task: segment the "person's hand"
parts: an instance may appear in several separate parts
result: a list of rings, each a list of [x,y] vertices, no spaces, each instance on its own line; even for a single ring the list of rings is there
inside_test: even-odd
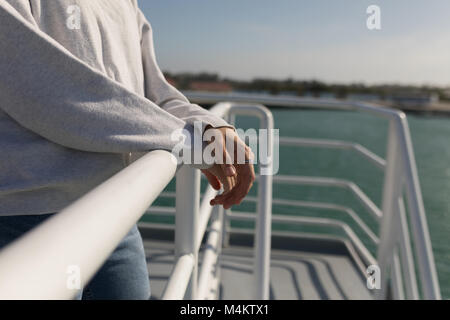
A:
[[[221,145],[223,149],[223,160],[221,164],[216,164],[208,169],[202,170],[212,187],[218,191],[223,184],[224,192],[210,201],[210,205],[223,205],[224,209],[228,209],[234,205],[240,204],[251,188],[255,179],[255,174],[252,162],[254,158],[253,152],[239,137],[233,129],[229,128],[205,128],[212,130],[218,130],[223,140]],[[226,147],[226,141],[233,141],[234,145],[234,152],[231,156]]]

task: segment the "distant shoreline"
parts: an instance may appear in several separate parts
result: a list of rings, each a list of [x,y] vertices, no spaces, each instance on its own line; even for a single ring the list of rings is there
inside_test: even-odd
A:
[[[412,114],[418,116],[429,116],[442,117],[446,117],[450,118],[450,110],[426,109],[404,108],[394,107],[396,108],[392,108],[405,112],[407,114]],[[332,108],[319,108],[303,106],[302,107],[280,106],[267,106],[267,108],[271,109],[282,110],[280,109],[289,110],[296,110],[294,109],[303,110],[326,111],[336,111]],[[201,104],[206,108],[210,108],[215,104]]]
[[[196,91],[182,91],[193,103],[200,104],[208,108],[220,101],[229,101],[251,103],[262,103],[270,109],[288,109],[335,110],[332,108],[327,108],[326,103],[332,101],[340,101],[345,103],[346,100],[318,98],[324,102],[324,106],[319,108],[315,107],[308,107],[308,101],[309,97],[305,99],[289,96],[258,94],[220,93]],[[383,107],[400,110],[406,113],[422,116],[431,116],[450,117],[450,103],[446,102],[436,102],[423,105],[399,105],[391,101],[382,101],[373,99],[367,100],[362,99],[361,102],[373,104]],[[347,100],[354,103],[357,100]],[[313,100],[317,99],[311,98]]]
[[[377,104],[381,105],[395,109],[401,110],[407,113],[415,114],[420,115],[424,115],[443,116],[450,117],[450,103],[442,102],[432,104],[425,106],[397,106],[393,104],[387,103],[378,102]]]

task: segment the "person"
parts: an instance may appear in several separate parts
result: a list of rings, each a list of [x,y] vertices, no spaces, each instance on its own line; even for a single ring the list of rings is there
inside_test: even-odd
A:
[[[201,135],[208,129],[214,130],[224,138],[229,135],[240,147],[244,146],[246,159],[250,159],[251,151],[240,139],[231,125],[199,106],[191,103],[176,89],[167,82],[156,62],[151,25],[139,8],[136,0],[6,0],[0,2],[0,126],[0,248],[9,244],[37,225],[54,215],[92,189],[130,164],[130,157],[158,149],[171,151],[177,143],[170,138],[173,131],[183,129],[195,133],[194,122],[201,122]],[[148,299],[151,293],[142,239],[135,225],[93,278],[78,295],[77,299]],[[211,201],[211,205],[222,205],[225,209],[241,202],[253,184],[254,170],[250,160],[242,164],[217,162],[202,170],[213,187],[225,191]],[[235,161],[235,154],[224,154]]]

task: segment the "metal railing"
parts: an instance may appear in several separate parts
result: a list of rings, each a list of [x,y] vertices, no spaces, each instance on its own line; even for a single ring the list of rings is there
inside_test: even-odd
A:
[[[351,242],[362,259],[364,276],[369,265],[376,265],[380,266],[382,283],[381,290],[374,290],[376,298],[381,299],[390,297],[387,291],[389,281],[392,288],[393,298],[400,299],[404,298],[411,299],[441,299],[440,291],[423,203],[407,120],[403,112],[365,103],[327,99],[280,98],[245,95],[218,95],[198,93],[186,93],[189,98],[198,103],[210,104],[223,100],[253,102],[259,101],[263,105],[301,107],[362,112],[386,119],[389,123],[387,158],[383,159],[363,146],[353,142],[332,140],[280,137],[279,146],[337,149],[355,152],[384,173],[383,197],[381,209],[354,182],[335,178],[290,176],[277,175],[273,177],[274,184],[325,186],[345,189],[351,192],[370,214],[380,228],[379,234],[375,234],[371,227],[366,224],[352,208],[331,203],[304,201],[273,198],[273,204],[302,208],[316,208],[343,212],[352,219],[354,223],[368,238],[378,250],[375,258],[349,224],[337,219],[330,219],[274,214],[271,222],[303,226],[307,225],[333,227],[342,230]],[[226,217],[228,226],[230,219],[238,221],[254,221],[254,215],[243,212],[232,212],[228,209]],[[404,204],[403,193],[405,193],[408,203],[409,211],[407,212]],[[246,202],[258,202],[254,197],[246,197]],[[412,237],[411,238],[408,219],[411,224]],[[419,294],[419,280],[423,289]],[[228,231],[239,231],[228,227]],[[416,266],[420,274],[417,278]]]
[[[177,299],[181,298],[194,299],[206,299],[211,291],[217,292],[219,269],[217,265],[222,246],[224,226],[224,210],[220,208],[214,208],[209,205],[210,200],[218,192],[208,185],[199,208],[200,190],[200,172],[184,166],[177,174],[176,195],[176,217],[175,221],[176,263],[163,294],[163,299]],[[257,211],[254,256],[253,292],[252,296],[256,299],[269,299],[269,291],[270,254],[272,198],[272,175],[260,175],[258,186],[258,207]],[[230,119],[238,115],[257,117],[260,122],[260,128],[267,129],[267,136],[269,154],[266,163],[260,163],[260,170],[271,172],[272,164],[273,142],[272,131],[274,127],[272,115],[268,109],[261,105],[221,103],[209,110],[217,116]],[[206,231],[208,221],[212,221],[204,251],[204,256],[200,273],[198,271],[198,254],[201,240]],[[191,186],[194,193],[186,193],[186,186]],[[216,274],[210,271],[216,269]]]
[[[81,284],[86,284],[133,226],[137,222],[174,176],[177,166],[176,158],[170,153],[165,151],[153,151],[138,160],[69,206],[2,250],[0,254],[0,299],[72,299],[78,292],[76,286],[68,285],[71,270],[78,270],[81,277]]]
[[[80,290],[68,285],[69,274],[74,266],[79,272],[81,284],[85,286],[131,228],[142,216],[176,174],[176,204],[175,261],[173,269],[163,295],[163,299],[206,299],[213,286],[218,286],[217,272],[215,276],[211,271],[217,264],[222,241],[223,210],[211,207],[208,201],[218,193],[209,186],[200,205],[200,171],[188,166],[181,166],[177,172],[177,161],[171,153],[164,151],[153,151],[134,162],[126,168],[69,206],[2,250],[0,254],[0,299],[72,299]],[[270,258],[272,181],[270,175],[260,178],[257,229],[254,262],[254,299],[268,299]],[[263,128],[273,129],[273,121],[270,111],[259,105],[240,105],[225,103],[215,106],[212,111],[221,118],[238,114],[258,117]],[[198,254],[201,242],[211,219],[211,225],[200,273],[198,271]],[[270,171],[273,162],[268,161],[261,166]],[[273,140],[268,136],[269,150]]]
[[[379,236],[375,234],[356,214],[352,209],[327,203],[298,201],[274,198],[272,203],[299,207],[328,209],[346,212],[376,246],[377,253],[375,258],[352,230],[351,226],[344,222],[334,219],[307,218],[303,217],[274,215],[272,221],[303,225],[307,224],[333,226],[342,229],[351,241],[362,258],[366,267],[370,265],[378,265],[381,271],[381,290],[375,290],[375,298],[382,299],[389,297],[388,284],[392,287],[393,299],[407,299],[441,299],[440,291],[418,176],[408,123],[405,114],[400,111],[368,103],[330,99],[323,99],[267,96],[242,94],[222,95],[193,92],[185,92],[189,99],[198,103],[208,104],[226,100],[252,103],[257,101],[265,105],[279,107],[302,107],[323,109],[355,111],[366,113],[386,119],[389,123],[386,160],[381,158],[361,145],[352,142],[316,139],[291,138],[285,137],[280,139],[280,146],[311,147],[351,150],[359,154],[384,172],[382,204],[380,209],[354,182],[330,178],[303,177],[293,176],[274,176],[274,183],[304,185],[331,186],[350,190],[372,215],[380,228]],[[232,219],[251,220],[253,215],[235,213],[227,215]],[[406,195],[408,210],[403,202]],[[245,201],[255,201],[250,196]]]
[[[369,113],[387,119],[389,123],[387,158],[383,159],[362,146],[351,142],[293,138],[282,138],[279,144],[298,147],[335,148],[354,151],[384,171],[383,199],[381,209],[353,182],[331,178],[258,175],[258,197],[247,197],[245,201],[257,202],[257,215],[209,207],[209,200],[217,193],[209,186],[200,204],[200,177],[198,171],[184,166],[178,170],[176,193],[162,193],[163,196],[176,197],[176,210],[152,206],[149,211],[176,214],[175,237],[175,251],[176,259],[171,276],[163,294],[163,299],[207,299],[219,283],[219,268],[214,268],[221,253],[222,242],[226,242],[230,219],[239,220],[256,220],[253,298],[268,299],[271,222],[335,227],[344,231],[363,261],[364,267],[375,264],[380,266],[382,279],[381,290],[375,291],[378,299],[388,298],[387,283],[391,285],[394,298],[424,299],[440,299],[439,287],[407,120],[402,112],[362,103],[333,100],[297,99],[265,101],[259,96],[258,103],[351,110]],[[78,265],[85,285],[134,223],[138,220],[173,177],[177,169],[168,152],[154,151],[141,158],[70,206],[0,252],[0,299],[70,299],[77,293],[67,288],[67,266]],[[343,188],[353,193],[380,225],[380,231],[377,235],[351,208],[334,204],[272,198],[272,178],[275,183],[299,185],[316,185]],[[377,247],[376,259],[349,225],[337,219],[312,218],[296,216],[272,215],[272,203],[302,208],[318,208],[345,212]],[[235,101],[245,101],[250,104],[219,103],[212,110],[215,114],[233,121],[235,115],[249,115],[258,117],[262,128],[273,129],[273,120],[270,112],[261,105],[252,105],[254,100],[241,96]],[[201,240],[207,229],[208,221],[210,226],[201,267],[199,273],[198,256]],[[214,102],[232,99],[228,96],[203,97],[188,97],[195,102]],[[403,194],[406,195],[408,207],[404,204]],[[268,162],[266,169],[271,169],[272,162]]]

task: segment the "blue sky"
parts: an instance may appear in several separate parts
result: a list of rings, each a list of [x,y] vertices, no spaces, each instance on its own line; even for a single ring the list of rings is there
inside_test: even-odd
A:
[[[259,77],[309,79],[313,78],[331,82],[347,82],[421,84],[433,84],[450,86],[450,0],[444,0],[232,0],[140,0],[140,7],[153,26],[157,58],[162,69],[174,72],[186,71],[193,72],[206,71],[240,79]],[[381,7],[381,31],[371,31],[366,28],[367,8],[371,3]]]

